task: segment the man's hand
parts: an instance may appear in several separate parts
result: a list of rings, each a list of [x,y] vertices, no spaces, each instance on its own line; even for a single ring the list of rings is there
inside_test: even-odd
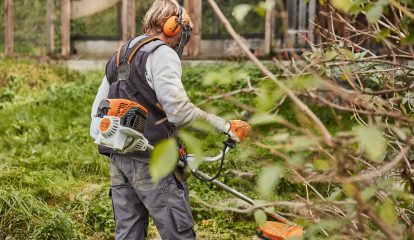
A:
[[[230,120],[228,124],[229,124],[229,129],[227,134],[229,135],[231,139],[237,142],[240,142],[244,140],[250,132],[251,128],[249,124],[243,121],[239,120]]]

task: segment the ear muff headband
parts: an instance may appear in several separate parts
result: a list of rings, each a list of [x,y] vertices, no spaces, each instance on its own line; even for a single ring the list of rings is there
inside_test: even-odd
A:
[[[182,8],[183,7],[179,6],[178,17],[176,16],[172,16],[169,18],[167,20],[164,24],[163,27],[163,32],[166,36],[171,37],[176,35],[181,30],[182,26]]]

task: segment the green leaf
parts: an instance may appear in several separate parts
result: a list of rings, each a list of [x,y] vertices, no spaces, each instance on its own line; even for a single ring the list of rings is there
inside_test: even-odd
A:
[[[232,14],[239,23],[243,22],[245,17],[249,13],[252,8],[252,5],[248,4],[239,4],[233,9],[233,13]]]
[[[348,183],[343,185],[343,190],[345,194],[349,197],[353,197],[357,192],[358,190],[355,185],[351,183]]]
[[[344,56],[350,60],[355,60],[356,58],[355,54],[351,51],[347,49],[340,49],[339,52]]]
[[[255,220],[258,225],[262,225],[262,226],[266,224],[267,219],[267,215],[266,214],[263,210],[259,209],[254,212],[254,216]]]
[[[387,223],[391,225],[392,224],[397,220],[397,214],[395,208],[395,206],[393,205],[391,200],[387,199],[385,199],[383,203],[379,208],[379,215],[382,220]]]
[[[290,134],[286,132],[284,133],[280,133],[272,136],[271,139],[272,141],[277,142],[284,142],[288,140],[289,140],[290,136]]]
[[[283,118],[277,115],[270,114],[264,113],[260,113],[262,114],[257,114],[252,117],[249,122],[252,125],[256,126],[263,125],[274,124],[278,123],[283,120]]]
[[[337,189],[329,195],[329,199],[333,201],[338,201],[342,200],[343,195],[342,193],[342,189],[339,188]]]
[[[352,5],[352,0],[332,0],[332,5],[337,9],[346,13],[347,13]]]
[[[257,93],[256,101],[256,105],[258,109],[264,112],[269,110],[277,104],[277,100],[281,98],[283,94],[281,90],[277,89],[274,82],[270,80],[264,80],[261,85],[260,88]]]
[[[269,197],[272,193],[274,188],[276,187],[280,180],[283,170],[280,166],[273,166],[271,167],[265,168],[260,174],[257,183],[259,193],[266,197]]]
[[[188,153],[194,154],[196,157],[194,162],[189,162],[189,164],[192,169],[194,168],[198,168],[198,167],[202,162],[202,156],[204,155],[201,147],[202,145],[200,140],[191,134],[187,132],[183,131],[180,131],[179,137],[183,140],[186,146]]]
[[[338,219],[336,220],[332,218],[330,219],[322,219],[315,224],[310,225],[306,230],[305,233],[304,239],[331,239],[329,238],[321,238],[320,235],[322,234],[321,229],[322,228],[329,232],[344,226],[343,225],[343,222],[339,221],[342,219]],[[330,238],[332,239],[336,239],[335,236],[334,238]]]
[[[384,39],[390,36],[391,34],[391,33],[390,29],[386,28],[385,29],[381,29],[380,32],[375,35],[377,41],[380,42]]]
[[[304,163],[305,160],[303,155],[301,154],[295,154],[291,156],[288,161],[289,161],[289,164],[298,166],[302,167]]]
[[[373,24],[377,22],[380,18],[383,12],[383,6],[379,4],[374,4],[376,5],[372,5],[368,10],[366,14],[367,19],[369,23]]]
[[[297,90],[301,91],[305,91],[317,88],[321,85],[322,81],[318,78],[314,76],[309,75],[307,76],[301,76],[293,78],[289,83],[289,86],[294,89]]]
[[[315,169],[322,171],[328,171],[330,168],[329,162],[327,160],[319,159],[315,159],[313,162],[313,167],[314,165]]]
[[[323,55],[324,59],[325,60],[327,61],[335,59],[338,55],[338,52],[336,51],[328,51]]]
[[[406,36],[403,40],[404,43],[407,44],[414,44],[414,30],[412,30],[408,33],[410,34]]]
[[[216,131],[212,125],[205,120],[199,119],[195,119],[197,120],[192,121],[190,125],[189,126],[193,129],[200,131],[204,133],[216,133]]]
[[[175,139],[167,139],[162,141],[156,145],[154,150],[152,153],[150,161],[150,173],[152,177],[152,181],[157,182],[167,175],[173,171],[177,164],[178,156],[178,151],[176,141]]]
[[[254,9],[254,10],[257,14],[261,16],[265,16],[267,11],[272,9],[275,4],[275,2],[273,1],[261,1]]]
[[[370,187],[365,189],[361,192],[361,196],[362,200],[366,202],[367,201],[372,197],[375,195],[376,191],[376,187]]]
[[[310,147],[315,145],[315,141],[312,139],[306,136],[294,136],[296,137],[291,137],[291,145],[287,146],[286,145],[286,150],[291,151],[300,151],[308,149]]]
[[[377,162],[381,162],[384,158],[386,151],[387,143],[381,131],[377,128],[373,126],[368,126],[370,127],[358,127],[355,131],[357,139],[362,147],[364,148],[365,153],[370,160]]]

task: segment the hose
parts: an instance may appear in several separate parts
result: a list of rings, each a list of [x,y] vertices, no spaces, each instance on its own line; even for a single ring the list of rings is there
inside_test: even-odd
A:
[[[220,175],[222,171],[224,164],[225,157],[226,151],[228,147],[233,148],[235,147],[235,143],[233,140],[229,139],[223,142],[224,146],[222,153],[222,154],[218,171],[216,173],[213,177],[209,178],[205,178],[198,175],[196,171],[192,170],[191,171],[192,175],[196,178],[201,181],[207,182],[211,182],[218,178]]]

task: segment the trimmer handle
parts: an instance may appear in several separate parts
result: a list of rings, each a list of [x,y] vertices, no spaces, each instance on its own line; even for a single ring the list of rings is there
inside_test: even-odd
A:
[[[232,139],[229,137],[227,140],[223,141],[223,144],[230,148],[235,148],[236,146],[236,142]]]

